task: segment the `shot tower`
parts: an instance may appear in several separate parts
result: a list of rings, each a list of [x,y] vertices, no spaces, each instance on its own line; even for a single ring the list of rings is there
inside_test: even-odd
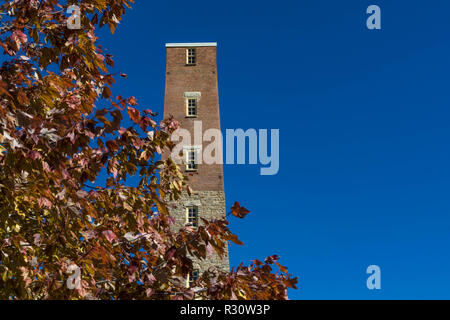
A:
[[[200,217],[207,219],[223,218],[226,212],[225,207],[223,172],[223,164],[216,164],[196,163],[197,156],[211,142],[194,141],[194,127],[201,123],[202,134],[209,129],[220,129],[220,121],[217,72],[217,43],[167,43],[166,48],[166,71],[164,119],[171,115],[180,123],[180,127],[190,131],[192,139],[192,144],[184,147],[182,152],[186,162],[180,165],[186,174],[192,173],[189,178],[189,184],[194,192],[191,196],[184,194],[175,208],[170,210],[176,221],[177,228],[189,224],[195,227],[201,224]],[[199,276],[203,270],[207,270],[210,266],[217,266],[225,271],[229,270],[228,254],[222,260],[214,253],[208,260],[194,263],[196,269],[191,277],[191,281]]]

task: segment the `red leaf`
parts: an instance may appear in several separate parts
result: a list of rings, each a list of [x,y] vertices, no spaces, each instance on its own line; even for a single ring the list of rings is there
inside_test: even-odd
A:
[[[119,149],[119,147],[115,141],[114,140],[110,140],[106,142],[106,144],[109,150],[114,153],[115,152]]]
[[[75,143],[76,139],[76,137],[75,132],[71,131],[73,132],[70,132],[67,136],[70,140],[72,144]]]
[[[239,218],[244,218],[250,211],[245,208],[240,206],[239,202],[235,202],[235,203],[231,209],[231,213],[235,216]]]
[[[44,197],[42,197],[38,199],[38,204],[41,208],[44,207],[52,208],[52,204],[50,200]]]
[[[283,266],[277,262],[274,263],[280,268],[278,269],[282,270],[280,271],[287,274],[288,272],[287,268],[284,266]]]
[[[206,252],[208,257],[212,256],[213,252],[214,254],[214,249],[210,243],[209,242],[206,246]]]
[[[111,90],[107,87],[105,86],[103,89],[102,96],[107,99],[108,98],[112,96]]]
[[[22,31],[18,30],[14,30],[11,36],[11,37],[17,44],[20,48],[20,45],[26,43],[27,41],[27,36]]]
[[[51,169],[48,163],[44,161],[42,163],[44,171],[46,172],[50,172],[51,170]]]
[[[243,245],[243,243],[239,240],[237,236],[233,234],[229,235],[223,238],[227,238],[225,239],[229,240],[238,245]]]
[[[128,103],[133,106],[137,106],[138,104],[136,98],[133,96],[128,99]]]
[[[40,153],[34,150],[30,151],[27,155],[27,157],[32,158],[30,159],[35,160],[39,158],[40,159],[42,159],[42,157]]]
[[[128,106],[127,111],[130,117],[133,122],[138,123],[140,122],[140,114],[139,110],[136,109]]]
[[[118,130],[120,134],[121,135],[122,135],[127,132],[127,129],[126,129],[122,127]]]
[[[272,264],[278,260],[279,260],[279,256],[277,255],[274,255],[270,256],[265,259],[265,263],[268,264]]]
[[[108,241],[112,243],[113,241],[117,239],[117,236],[110,230],[106,230],[101,233],[106,237],[106,238]]]
[[[151,297],[154,291],[152,290],[154,289],[149,288],[147,290],[146,288],[146,293],[147,297]]]
[[[165,257],[166,260],[170,260],[175,254],[176,253],[176,249],[173,245],[170,249],[169,247],[169,250],[166,252]]]
[[[253,260],[252,259],[252,263],[257,266],[259,266],[263,265],[263,263],[257,259]]]

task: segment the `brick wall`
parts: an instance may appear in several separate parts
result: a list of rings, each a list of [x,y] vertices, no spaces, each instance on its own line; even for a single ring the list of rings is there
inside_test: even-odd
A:
[[[203,132],[211,128],[220,129],[219,103],[218,94],[217,76],[216,55],[216,47],[197,47],[197,64],[194,66],[186,66],[186,47],[182,48],[167,48],[166,77],[164,116],[166,118],[171,115],[180,122],[181,127],[191,131],[193,141],[193,131],[194,121],[202,120],[202,128]],[[197,172],[190,177],[190,186],[195,190],[224,190],[223,173],[222,165],[216,164],[210,165],[200,165]],[[198,114],[196,118],[192,118],[186,117],[186,101],[184,95],[185,92],[200,92],[201,96],[198,102]],[[202,147],[204,147],[211,142],[205,142]]]

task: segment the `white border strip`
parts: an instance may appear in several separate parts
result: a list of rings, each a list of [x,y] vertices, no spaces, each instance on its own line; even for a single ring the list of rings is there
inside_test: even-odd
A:
[[[207,42],[203,43],[166,43],[166,47],[215,47],[217,46],[217,42]]]

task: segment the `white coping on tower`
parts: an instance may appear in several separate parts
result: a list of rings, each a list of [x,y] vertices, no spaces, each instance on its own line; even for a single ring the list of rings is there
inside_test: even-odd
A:
[[[215,47],[217,46],[217,42],[206,42],[202,43],[166,43],[166,47]]]

